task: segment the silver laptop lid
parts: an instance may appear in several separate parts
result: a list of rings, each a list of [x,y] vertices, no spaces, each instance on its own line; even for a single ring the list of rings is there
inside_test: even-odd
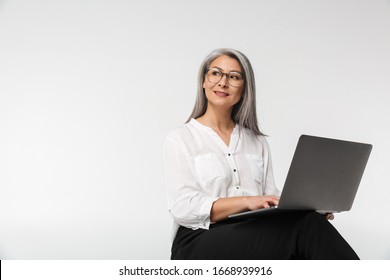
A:
[[[282,193],[279,204],[279,209],[310,209],[327,212],[336,212],[347,211],[351,209],[359,185],[373,145],[368,144],[339,140],[306,135],[302,135],[298,142]]]

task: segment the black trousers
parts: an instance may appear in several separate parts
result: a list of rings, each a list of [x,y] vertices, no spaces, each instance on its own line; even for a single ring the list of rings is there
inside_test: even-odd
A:
[[[247,260],[252,259],[286,260],[291,259],[305,259],[312,260],[316,259],[327,260],[332,259],[336,260],[351,259],[356,260],[360,258],[345,240],[333,226],[324,216],[313,211],[292,211],[279,214],[265,215],[254,219],[228,220],[211,225],[209,230],[200,229],[194,230],[180,226],[173,243],[171,259],[180,259],[197,260],[216,259],[220,260],[233,259]]]

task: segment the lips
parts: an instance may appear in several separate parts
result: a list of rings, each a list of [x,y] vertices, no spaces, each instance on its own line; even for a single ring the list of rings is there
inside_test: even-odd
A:
[[[229,96],[229,94],[224,92],[218,91],[214,91],[215,94],[220,97],[225,97]]]

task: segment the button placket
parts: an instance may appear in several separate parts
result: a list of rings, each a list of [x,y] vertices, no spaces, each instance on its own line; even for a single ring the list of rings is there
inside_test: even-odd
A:
[[[238,172],[238,169],[235,162],[233,154],[230,152],[228,152],[227,155],[227,160],[229,165],[231,169],[233,174],[232,173],[233,181],[233,188],[237,190],[240,189],[240,180]]]

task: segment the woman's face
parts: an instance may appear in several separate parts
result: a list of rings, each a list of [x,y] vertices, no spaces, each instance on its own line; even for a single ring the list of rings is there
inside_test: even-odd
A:
[[[238,103],[242,95],[244,85],[244,81],[239,79],[243,72],[241,67],[237,60],[226,55],[222,55],[214,60],[210,65],[209,69],[212,69],[206,75],[204,79],[203,86],[208,102],[208,106],[216,106],[220,108],[224,108],[227,110],[231,110],[236,103]],[[231,73],[229,74],[222,74],[222,78],[217,82],[216,81],[221,73]]]

